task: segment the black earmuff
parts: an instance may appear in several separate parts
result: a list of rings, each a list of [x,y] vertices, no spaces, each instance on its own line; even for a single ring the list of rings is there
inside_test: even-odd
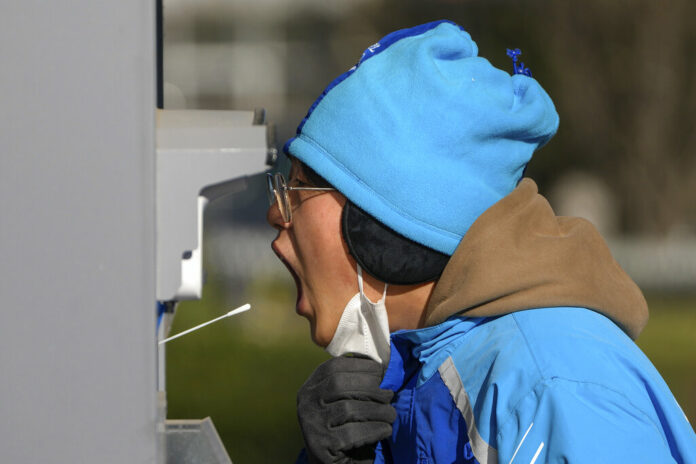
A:
[[[342,234],[351,254],[362,268],[371,275],[382,281],[390,284],[403,285],[417,284],[435,280],[441,275],[450,256],[431,249],[400,235],[384,225],[365,212],[350,201],[346,201],[342,214]]]

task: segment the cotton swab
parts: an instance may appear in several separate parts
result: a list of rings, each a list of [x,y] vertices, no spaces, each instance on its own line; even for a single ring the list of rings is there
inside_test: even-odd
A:
[[[225,314],[221,316],[186,330],[168,338],[162,340],[157,343],[160,345],[182,336],[218,321],[223,319],[247,311],[252,307],[248,303],[237,308],[232,310]]]

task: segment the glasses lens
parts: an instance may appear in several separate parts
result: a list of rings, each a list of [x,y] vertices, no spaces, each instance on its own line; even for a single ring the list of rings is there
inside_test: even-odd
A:
[[[267,186],[267,195],[269,203],[269,206],[271,206],[275,203],[276,199],[274,182],[273,175],[269,173],[266,174]]]
[[[275,184],[275,193],[276,199],[278,203],[279,209],[285,222],[290,222],[291,218],[291,209],[290,200],[288,194],[287,185],[284,177],[279,173],[277,173],[274,178]]]

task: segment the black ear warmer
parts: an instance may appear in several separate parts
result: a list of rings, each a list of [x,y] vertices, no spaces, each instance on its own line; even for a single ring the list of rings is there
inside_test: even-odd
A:
[[[441,274],[450,256],[431,249],[404,237],[385,226],[351,202],[347,200],[342,212],[342,234],[351,254],[362,268],[371,275],[382,281],[390,284],[405,285],[423,283],[437,279]]]

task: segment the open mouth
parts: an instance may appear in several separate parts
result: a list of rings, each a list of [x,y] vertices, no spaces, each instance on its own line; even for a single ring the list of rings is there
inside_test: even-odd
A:
[[[280,252],[276,249],[275,244],[272,244],[272,248],[274,252],[278,258],[286,267],[293,278],[296,286],[297,299],[296,300],[296,311],[298,311],[298,306],[302,295],[302,291],[300,283],[300,279],[292,267],[286,259],[282,256]]]

